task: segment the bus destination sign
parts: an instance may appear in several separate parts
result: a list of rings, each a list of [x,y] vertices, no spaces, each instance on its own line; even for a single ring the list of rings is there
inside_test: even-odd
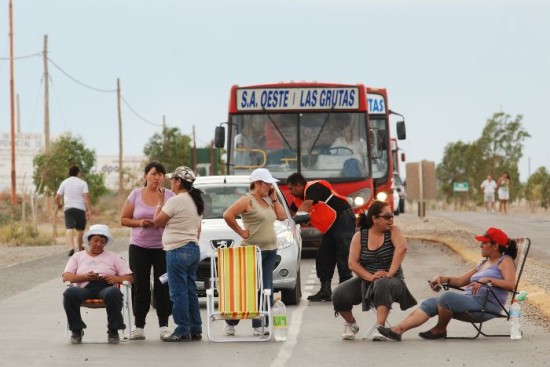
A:
[[[386,112],[386,108],[384,99],[382,95],[376,94],[369,94],[367,95],[368,105],[368,109],[370,114],[385,114]]]
[[[328,87],[324,88],[316,87],[311,88],[246,88],[238,89],[236,95],[236,106],[238,111],[289,110],[324,110],[333,108],[338,109],[355,110],[359,108],[359,88],[355,87]]]

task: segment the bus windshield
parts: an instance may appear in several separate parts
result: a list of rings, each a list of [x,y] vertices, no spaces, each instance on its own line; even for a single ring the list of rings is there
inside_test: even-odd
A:
[[[329,179],[333,181],[345,181],[362,179],[370,177],[368,146],[367,121],[365,112],[329,112],[271,114],[267,112],[260,114],[236,114],[231,116],[231,129],[229,159],[234,174],[247,174],[259,167],[267,167],[277,179],[285,179],[291,173],[298,171],[310,179],[317,178]]]

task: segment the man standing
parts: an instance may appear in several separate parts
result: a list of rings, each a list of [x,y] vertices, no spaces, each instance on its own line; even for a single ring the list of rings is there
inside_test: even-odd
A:
[[[74,235],[73,231],[77,230],[77,237],[78,251],[83,251],[83,233],[86,226],[86,222],[90,219],[91,211],[91,207],[87,183],[80,178],[81,172],[78,166],[74,165],[69,168],[69,177],[62,182],[57,192],[55,200],[59,209],[64,208],[64,214],[66,230],[67,242],[70,249],[68,256],[74,255]]]
[[[484,195],[484,200],[486,207],[487,212],[495,212],[495,192],[497,188],[497,183],[493,180],[491,175],[488,175],[486,180],[481,183],[480,187],[483,191]]]
[[[341,283],[352,277],[348,264],[349,248],[351,240],[355,232],[355,217],[351,207],[346,198],[334,191],[329,183],[323,180],[307,182],[300,173],[294,173],[287,178],[286,184],[290,192],[295,198],[290,208],[295,212],[308,212],[311,218],[310,223],[322,233],[322,240],[316,256],[316,267],[317,275],[321,282],[321,289],[317,294],[307,297],[311,301],[330,301],[332,296],[331,283],[336,265],[339,273],[339,282]]]

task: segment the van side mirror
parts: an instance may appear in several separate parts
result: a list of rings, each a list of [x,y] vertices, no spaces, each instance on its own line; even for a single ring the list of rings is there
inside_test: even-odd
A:
[[[225,144],[225,128],[222,126],[217,126],[215,129],[215,133],[214,146],[217,148],[224,148]]]
[[[406,130],[405,121],[398,121],[396,124],[396,126],[397,136],[399,140],[405,140],[406,138]]]

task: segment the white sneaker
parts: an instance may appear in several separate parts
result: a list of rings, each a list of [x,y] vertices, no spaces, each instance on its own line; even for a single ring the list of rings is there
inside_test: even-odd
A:
[[[131,340],[145,340],[144,328],[133,328],[131,331],[129,338]]]
[[[224,329],[225,334],[228,336],[234,336],[236,332],[235,327],[234,325],[225,324]]]
[[[253,335],[258,336],[265,335],[269,335],[269,329],[267,327],[263,328],[263,333],[261,327],[256,327],[258,328],[253,328]]]
[[[166,326],[162,326],[164,327],[160,327],[160,339],[165,339],[171,336],[173,331]]]
[[[388,340],[387,337],[384,336],[379,333],[380,332],[375,331],[373,334],[372,340],[375,341],[386,341]]]
[[[345,323],[344,333],[342,335],[342,339],[345,340],[353,340],[355,339],[355,335],[358,333],[359,329],[358,324],[357,326],[356,322],[351,322],[353,323]]]

